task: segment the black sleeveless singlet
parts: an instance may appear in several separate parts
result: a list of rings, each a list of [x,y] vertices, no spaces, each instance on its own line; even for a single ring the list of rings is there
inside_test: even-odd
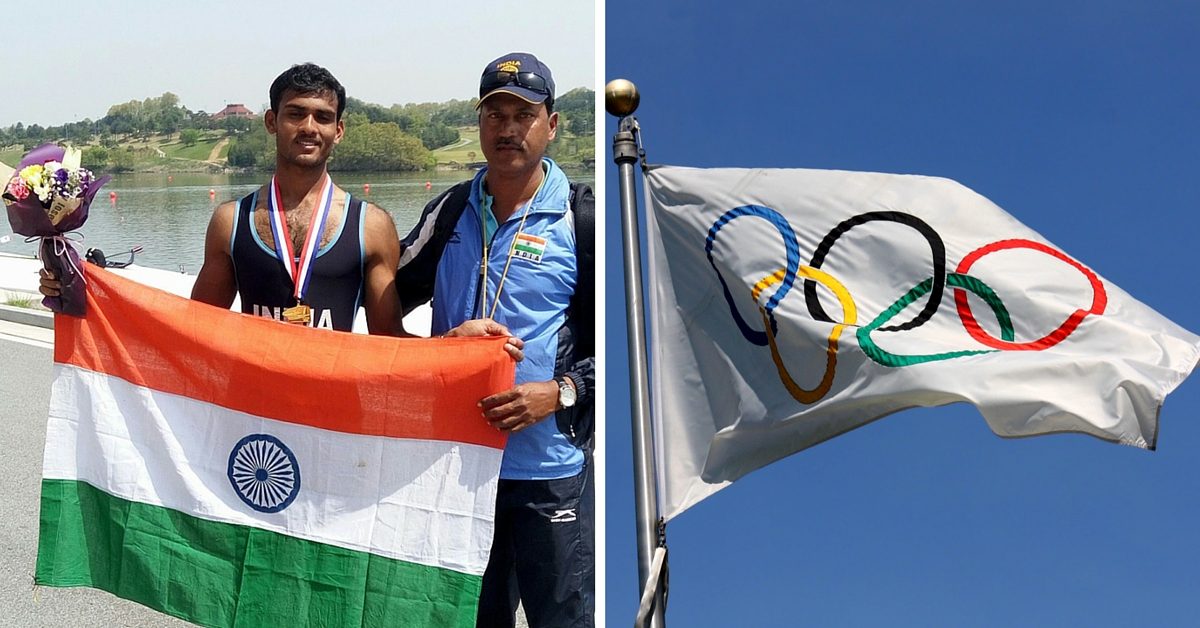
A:
[[[311,269],[311,276],[304,300],[313,310],[310,326],[351,332],[363,295],[364,273],[364,253],[361,227],[366,204],[347,194],[341,224],[335,237],[319,251]],[[280,319],[284,309],[295,305],[293,283],[275,251],[267,247],[258,234],[253,219],[258,191],[239,200],[231,247],[231,254],[243,313]]]

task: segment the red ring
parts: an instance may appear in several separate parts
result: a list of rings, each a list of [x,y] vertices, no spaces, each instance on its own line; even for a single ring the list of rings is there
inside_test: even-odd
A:
[[[979,248],[964,257],[955,271],[960,274],[966,274],[974,263],[987,254],[1002,250],[1018,248],[1026,248],[1042,252],[1068,263],[1085,275],[1091,284],[1094,293],[1093,302],[1089,310],[1076,310],[1063,324],[1046,336],[1036,341],[1024,343],[1008,342],[991,336],[979,326],[970,309],[965,291],[961,289],[954,289],[956,307],[965,328],[975,340],[989,347],[1000,350],[1043,350],[1059,343],[1071,334],[1088,314],[1102,315],[1107,303],[1107,296],[1101,281],[1093,272],[1064,254],[1044,244],[1024,239],[1010,239],[989,244]]]

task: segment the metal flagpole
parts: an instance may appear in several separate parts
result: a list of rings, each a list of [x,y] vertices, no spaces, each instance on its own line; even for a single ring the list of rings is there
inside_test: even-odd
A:
[[[633,432],[635,491],[639,581],[643,594],[636,627],[665,628],[665,597],[663,589],[664,578],[660,574],[665,562],[665,543],[662,542],[653,469],[653,452],[650,419],[650,408],[639,232],[634,167],[641,156],[636,135],[639,131],[636,118],[631,115],[638,107],[640,97],[635,86],[627,80],[616,79],[605,87],[605,106],[609,113],[620,118],[618,131],[613,138],[614,162],[618,165],[623,238],[631,400],[631,416]]]

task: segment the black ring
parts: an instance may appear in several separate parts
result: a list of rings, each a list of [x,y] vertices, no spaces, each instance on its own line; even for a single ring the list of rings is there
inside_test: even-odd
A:
[[[918,231],[929,243],[933,256],[933,284],[929,294],[929,300],[925,307],[913,320],[903,324],[879,328],[878,331],[900,331],[913,329],[925,323],[936,313],[943,295],[946,279],[946,256],[944,244],[938,233],[922,220],[912,215],[900,212],[885,211],[881,212],[868,212],[850,218],[839,224],[827,234],[815,250],[809,266],[815,269],[820,269],[826,256],[839,237],[854,227],[873,221],[890,221],[909,226]],[[806,277],[804,281],[804,291],[806,303],[810,314],[815,320],[831,323],[835,323],[824,311],[817,297],[816,282]]]

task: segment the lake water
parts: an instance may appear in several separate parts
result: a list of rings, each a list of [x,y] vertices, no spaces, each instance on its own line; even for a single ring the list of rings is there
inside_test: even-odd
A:
[[[117,262],[128,258],[119,254],[139,244],[145,250],[136,257],[137,264],[168,270],[182,270],[195,275],[203,260],[203,243],[208,222],[217,204],[242,197],[269,181],[269,175],[219,175],[176,173],[168,174],[138,174],[118,175],[103,187],[91,207],[88,220],[81,230],[80,252],[97,247]],[[425,204],[448,187],[473,176],[470,171],[438,171],[415,173],[335,173],[334,182],[358,197],[371,201],[389,212],[402,236],[414,226]],[[10,242],[0,244],[0,252],[33,255],[36,244],[24,242],[21,236],[13,235]],[[595,171],[572,171],[567,174],[573,180],[594,185]],[[0,222],[0,237],[8,232],[8,225]],[[110,203],[109,192],[116,192],[116,203]],[[370,184],[369,194],[364,194],[364,184]]]

